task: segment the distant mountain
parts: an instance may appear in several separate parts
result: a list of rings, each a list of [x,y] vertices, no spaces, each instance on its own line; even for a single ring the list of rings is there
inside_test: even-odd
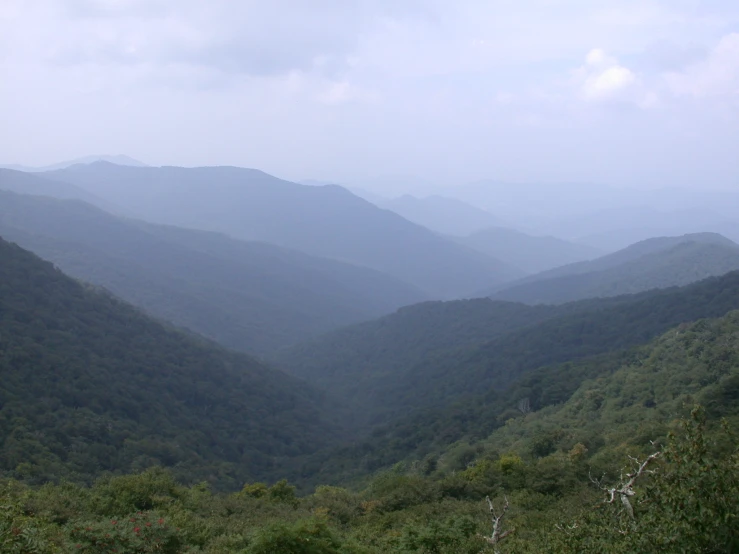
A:
[[[4,168],[0,168],[0,190],[10,191],[22,194],[41,196],[47,196],[62,199],[77,199],[98,205],[105,204],[105,201],[82,188],[70,183],[45,179],[37,175],[22,171]]]
[[[41,172],[62,169],[75,165],[81,164],[85,165],[101,161],[124,166],[143,167],[148,167],[147,165],[126,155],[91,155],[46,166],[36,167],[26,166],[14,164],[0,166],[0,168],[29,172]]]
[[[423,198],[419,198],[409,195],[405,195],[389,200],[381,201],[377,205],[390,210],[413,222],[432,230],[446,235],[465,236],[483,229],[503,224],[500,219],[488,212],[456,199],[439,196],[430,196]]]
[[[492,294],[495,299],[524,302],[529,304],[548,303],[562,303],[585,298],[613,296],[639,292],[651,289],[685,285],[708,277],[721,275],[739,268],[739,246],[720,235],[704,233],[699,234],[653,239],[635,244],[626,249],[592,261],[573,264],[528,277]]]
[[[619,207],[632,205],[634,201],[631,191],[604,185],[584,183],[520,183],[485,180],[472,183],[447,187],[440,194],[458,199],[504,217],[518,228],[524,228],[568,238],[575,238],[544,229],[542,224],[555,219],[565,220],[570,216],[577,216],[602,210],[604,206]]]
[[[226,233],[237,238],[263,241],[300,250],[310,254],[360,264],[386,273],[413,285],[436,297],[452,297],[482,288],[485,284],[509,281],[521,275],[516,269],[444,238],[389,211],[381,209],[338,186],[307,186],[281,180],[256,170],[228,167],[178,168],[134,168],[99,162],[85,166],[77,166],[44,174],[48,177],[80,186],[148,221]]]
[[[325,417],[325,398],[306,384],[267,366],[248,356],[232,353],[206,340],[167,327],[108,294],[96,291],[70,278],[48,263],[15,245],[0,239],[0,420],[0,474],[33,482],[66,479],[89,482],[104,474],[138,471],[153,465],[167,466],[180,478],[189,482],[206,480],[221,488],[237,488],[247,481],[271,479],[297,456],[312,452],[341,436],[341,427]]]
[[[728,233],[729,238],[736,239],[739,225],[712,209],[696,207],[668,210],[645,206],[629,206],[612,208],[540,223],[542,229],[555,236],[564,237],[607,251],[616,251],[629,245],[652,237],[669,236],[706,232]]]
[[[550,235],[588,245],[604,251],[615,251],[635,242],[656,236],[671,236],[701,232],[717,232],[739,242],[739,228],[735,215],[739,209],[739,192],[712,190],[697,186],[692,189],[671,188],[650,190],[583,183],[510,183],[490,181],[481,181],[474,183],[448,187],[438,194],[458,199],[504,217],[514,228],[536,235]]]
[[[116,217],[85,203],[22,195],[0,191],[0,234],[54,263],[71,275],[104,287],[152,314],[193,330],[233,348],[262,354],[347,324],[369,319],[392,311],[401,306],[427,299],[422,293],[401,281],[371,269],[308,255],[267,244],[242,242],[214,233],[161,226]]]
[[[603,253],[592,247],[567,241],[550,236],[533,236],[516,230],[500,227],[492,227],[472,234],[468,236],[455,239],[460,243],[501,260],[528,273],[536,273],[575,262],[592,259]]]

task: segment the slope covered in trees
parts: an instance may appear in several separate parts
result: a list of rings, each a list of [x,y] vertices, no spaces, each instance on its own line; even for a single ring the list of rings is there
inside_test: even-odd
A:
[[[98,292],[67,277],[49,263],[11,243],[0,240],[0,434],[5,438],[0,446],[0,470],[5,475],[36,482],[57,479],[89,480],[100,474],[137,471],[156,464],[169,467],[184,480],[205,479],[229,488],[251,478],[265,477],[283,469],[290,459],[330,444],[342,431],[325,415],[323,395],[305,384],[244,355],[231,353],[204,339],[171,329],[105,293]]]
[[[176,167],[148,168],[126,167],[101,162],[45,173],[45,177],[75,184],[147,221],[220,232],[242,239],[263,241],[303,251],[309,254],[347,261],[379,270],[420,288],[433,297],[453,297],[516,278],[521,274],[503,263],[446,239],[387,210],[383,210],[336,185],[306,186],[282,180],[256,170],[231,167],[180,168]]]
[[[721,319],[680,326],[635,351],[636,357],[608,374],[582,384],[567,401],[555,407],[519,414],[477,445],[471,458],[461,459],[454,453],[459,447],[420,462],[403,463],[374,476],[360,491],[324,485],[307,497],[297,498],[288,483],[248,483],[237,493],[214,495],[203,486],[183,487],[161,470],[99,481],[92,489],[65,484],[29,489],[13,482],[0,485],[0,540],[25,552],[46,554],[61,549],[80,552],[185,552],[192,548],[205,552],[325,554],[402,554],[507,552],[525,554],[541,553],[734,552],[739,545],[735,499],[739,491],[739,454],[733,433],[739,412],[737,401],[739,315],[735,312]],[[723,430],[716,417],[728,415],[730,422]],[[698,400],[708,408],[693,408]]]
[[[383,315],[401,306],[426,299],[420,291],[396,279],[371,269],[315,257],[263,243],[238,241],[219,234],[150,224],[117,217],[84,203],[0,191],[0,234],[52,262],[70,275],[103,287],[152,314],[193,330],[232,348],[261,354],[348,324]]]
[[[688,240],[666,250],[650,253],[608,269],[540,280],[510,287],[493,294],[495,299],[524,302],[528,304],[556,304],[585,298],[604,297],[640,292],[651,289],[685,285],[707,277],[720,275],[739,269],[739,246],[726,240],[726,242],[705,242]]]
[[[503,317],[501,321],[511,320],[510,326],[501,325],[500,334],[492,334],[476,345],[463,342],[438,349],[419,349],[417,354],[390,347],[384,357],[386,345],[382,334],[373,331],[396,315],[356,328],[352,334],[329,335],[286,351],[278,358],[281,367],[310,382],[319,383],[331,392],[349,399],[365,417],[374,422],[386,421],[418,409],[439,408],[465,396],[484,392],[491,388],[502,390],[529,372],[546,365],[578,360],[644,343],[673,326],[703,317],[716,317],[739,307],[739,271],[722,277],[709,279],[693,285],[610,299],[584,301],[561,306],[559,316],[526,323],[523,318],[518,329],[514,318]],[[413,344],[414,325],[407,325],[408,343]],[[368,364],[365,358],[371,350],[380,353]],[[395,335],[392,340],[401,344],[404,335]],[[362,386],[354,386],[360,378]]]

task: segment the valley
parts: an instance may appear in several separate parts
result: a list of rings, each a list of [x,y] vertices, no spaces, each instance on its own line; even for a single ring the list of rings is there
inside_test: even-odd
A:
[[[715,231],[652,238],[609,253],[573,240],[500,227],[501,220],[483,210],[435,196],[428,204],[409,198],[381,209],[336,185],[299,185],[240,168],[154,168],[93,160],[43,171],[0,169],[0,411],[3,524],[36,541],[36,552],[57,552],[73,543],[88,552],[153,548],[176,553],[194,547],[206,552],[288,552],[285,541],[314,541],[315,549],[291,552],[494,552],[486,496],[508,530],[505,552],[580,551],[631,552],[634,544],[666,551],[671,536],[702,550],[739,541],[731,527],[731,506],[724,500],[739,492],[733,429],[738,423],[739,245]],[[632,507],[647,524],[629,529],[626,543],[610,519],[628,517],[616,507],[594,510],[602,495],[591,479],[596,474],[612,483],[629,459],[646,460],[655,451],[656,476],[635,485],[650,505]],[[701,500],[701,523],[675,526],[673,489],[708,480],[722,494]],[[144,523],[146,532],[110,528],[111,518]],[[711,538],[695,532],[697,524],[715,530]],[[700,444],[702,467],[691,457]]]

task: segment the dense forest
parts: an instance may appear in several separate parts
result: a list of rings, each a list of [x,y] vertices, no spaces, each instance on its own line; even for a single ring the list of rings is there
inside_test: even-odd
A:
[[[4,475],[38,483],[62,478],[88,482],[101,473],[135,472],[156,464],[172,468],[176,476],[188,480],[205,478],[221,488],[233,487],[250,478],[268,478],[283,461],[328,445],[341,436],[341,427],[325,409],[324,394],[245,355],[232,353],[213,343],[155,321],[107,293],[76,282],[42,260],[12,244],[0,240],[0,429],[4,438],[0,449],[0,470]]]
[[[207,231],[154,224],[103,211],[105,201],[75,185],[51,179],[19,177],[15,184],[30,195],[0,191],[0,234],[34,251],[0,239],[0,551],[23,553],[153,553],[332,554],[734,552],[739,546],[736,501],[739,489],[739,271],[734,271],[737,245],[717,234],[652,239],[612,254],[524,278],[506,291],[544,291],[548,298],[431,300],[414,284],[367,267]],[[192,173],[193,203],[204,187],[203,175],[248,176],[254,199],[271,180],[261,174],[224,169]],[[161,191],[183,169],[140,173]],[[61,171],[54,176],[111,174],[106,165]],[[440,276],[434,287],[463,283],[482,278],[477,276]],[[347,203],[377,222],[386,217],[353,200]],[[477,261],[486,254],[461,247],[451,255]],[[230,226],[267,225],[270,218],[229,222]],[[297,185],[278,181],[276,189],[288,195]],[[485,273],[498,264],[492,258],[476,268]],[[178,206],[180,218],[196,205]],[[319,194],[349,194],[330,187]],[[419,231],[402,223],[400,233]]]
[[[417,409],[437,409],[460,398],[510,386],[528,373],[544,366],[578,360],[642,344],[677,324],[705,317],[718,317],[733,309],[739,309],[739,271],[688,286],[610,299],[589,300],[556,307],[531,307],[482,299],[444,304],[435,310],[457,312],[454,318],[434,317],[432,304],[409,308],[376,321],[348,328],[282,352],[277,358],[278,363],[293,374],[324,387],[358,406],[364,418],[378,424]],[[454,322],[455,331],[446,331],[439,321]],[[429,329],[436,325],[446,339],[438,339]]]
[[[360,490],[325,485],[300,498],[285,480],[269,485],[252,481],[231,494],[213,494],[206,483],[181,486],[163,469],[151,469],[139,475],[101,478],[90,488],[65,482],[32,488],[15,481],[5,482],[0,490],[4,510],[0,515],[0,539],[9,552],[212,552],[337,554],[350,553],[608,552],[734,552],[739,545],[739,522],[734,499],[739,492],[739,454],[733,429],[738,421],[739,312],[673,329],[640,349],[637,358],[605,376],[584,382],[565,403],[538,411],[523,407],[503,427],[475,445],[473,458],[461,459],[454,448],[433,459],[398,464],[373,476]]]

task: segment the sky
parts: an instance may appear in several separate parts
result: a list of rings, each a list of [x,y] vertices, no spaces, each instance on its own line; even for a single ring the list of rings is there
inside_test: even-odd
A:
[[[584,182],[639,187],[683,186],[739,189],[739,1],[728,0],[207,0],[0,0],[0,164],[45,165],[90,154],[126,154],[153,165],[234,165],[258,168],[287,179],[316,179],[365,186],[411,180],[449,186],[485,179],[518,182]]]

